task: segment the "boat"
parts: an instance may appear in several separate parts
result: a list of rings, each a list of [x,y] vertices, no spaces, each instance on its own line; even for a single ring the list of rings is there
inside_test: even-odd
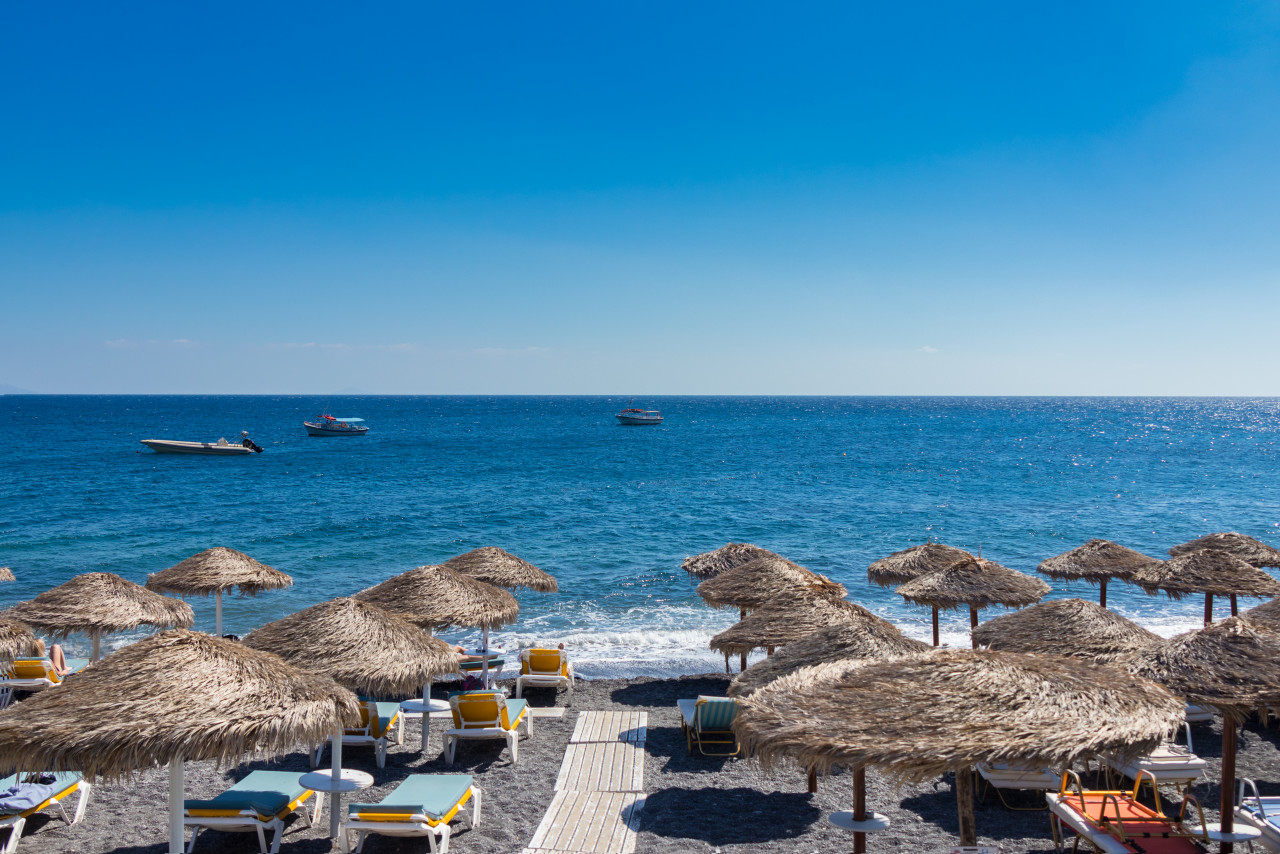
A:
[[[361,418],[338,418],[327,414],[321,416],[314,422],[307,421],[303,422],[309,436],[358,436],[366,434],[369,430]]]
[[[658,410],[645,410],[637,408],[628,408],[623,410],[615,416],[621,425],[634,426],[662,424],[663,417]]]
[[[227,456],[247,455],[255,453],[255,447],[229,443],[224,437],[215,442],[197,442],[155,439],[140,440],[142,444],[158,453],[177,454],[193,454]],[[256,452],[262,452],[259,447]]]

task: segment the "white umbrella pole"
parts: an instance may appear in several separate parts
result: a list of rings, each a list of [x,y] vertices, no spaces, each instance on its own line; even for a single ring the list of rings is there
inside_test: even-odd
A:
[[[215,636],[222,637],[222,595],[220,590],[215,592],[215,623],[216,625]]]
[[[486,689],[490,688],[488,651],[489,643],[489,631],[487,626],[482,628],[483,647],[482,650],[482,677],[484,686]]]
[[[433,679],[428,679],[423,688],[422,706],[421,742],[422,744],[421,751],[424,755],[427,750],[429,735],[430,703]]]
[[[185,836],[183,819],[184,815],[183,768],[184,758],[180,755],[176,755],[169,761],[169,796],[168,800],[169,812],[169,854],[183,854],[184,850]]]
[[[92,643],[92,650],[91,659],[94,663],[99,660],[101,656],[100,641],[100,633],[96,631],[91,633]]]
[[[330,812],[330,839],[336,839],[339,834],[339,826],[341,802],[341,796],[337,789],[338,783],[341,779],[343,730],[340,726],[334,733],[331,750],[332,767],[331,774]]]

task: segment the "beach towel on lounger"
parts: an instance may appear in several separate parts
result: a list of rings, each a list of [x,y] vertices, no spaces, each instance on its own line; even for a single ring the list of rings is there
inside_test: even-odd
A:
[[[7,813],[17,813],[34,808],[60,793],[65,787],[35,783],[20,783],[12,786],[0,794],[0,812]]]

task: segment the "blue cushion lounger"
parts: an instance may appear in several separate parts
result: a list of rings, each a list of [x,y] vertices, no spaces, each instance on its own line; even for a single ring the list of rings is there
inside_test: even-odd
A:
[[[692,755],[695,745],[703,756],[736,756],[740,749],[731,725],[737,714],[739,706],[733,698],[701,696],[695,699],[677,699],[677,705],[682,717],[682,728],[686,736],[688,752]],[[708,746],[732,747],[731,751],[707,750]]]
[[[1255,783],[1249,779],[1242,778],[1239,784],[1237,804],[1234,810],[1236,821],[1261,831],[1261,837],[1258,841],[1269,851],[1280,851],[1280,797],[1274,796],[1260,797]],[[1246,788],[1252,789],[1252,797],[1245,797]]]
[[[468,827],[479,826],[481,810],[481,792],[470,775],[431,775],[413,774],[404,780],[378,804],[349,804],[340,835],[343,852],[351,852],[351,832],[358,833],[355,849],[356,854],[361,853],[366,836],[371,833],[393,836],[426,837],[431,852],[448,852],[451,833],[450,822],[457,817]],[[469,817],[462,809],[472,799],[472,812]]]
[[[299,784],[299,772],[256,770],[213,799],[184,801],[184,826],[194,828],[187,852],[193,851],[199,832],[206,828],[237,832],[257,831],[261,854],[278,854],[285,819],[294,812],[300,813],[309,828],[318,820],[324,799],[315,798],[313,813],[308,814],[304,805],[315,793]],[[274,837],[269,849],[265,837],[266,830],[274,830]]]
[[[80,772],[52,772],[53,781],[44,792],[45,796],[37,803],[21,807],[11,808],[0,807],[0,828],[6,827],[10,829],[10,836],[0,851],[9,854],[16,851],[27,817],[50,807],[56,807],[60,816],[68,825],[76,823],[83,818],[91,786],[83,781]],[[6,792],[19,783],[20,776],[24,783],[42,774],[13,774],[0,780],[0,793]],[[62,801],[78,790],[79,796],[77,807],[72,815],[68,815]]]

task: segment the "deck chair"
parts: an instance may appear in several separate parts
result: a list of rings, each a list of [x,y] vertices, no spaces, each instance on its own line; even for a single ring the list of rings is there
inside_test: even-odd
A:
[[[1234,815],[1237,821],[1260,830],[1262,834],[1258,841],[1269,851],[1280,851],[1280,797],[1274,796],[1260,797],[1255,781],[1243,777],[1239,782]],[[1252,791],[1252,797],[1246,797],[1246,788]]]
[[[18,691],[38,691],[59,685],[64,680],[54,670],[52,662],[47,658],[22,658],[14,660],[5,672],[4,678],[0,680],[0,685]],[[89,664],[88,659],[68,659],[67,663],[73,672],[78,672]]]
[[[1003,790],[1017,790],[1054,791],[1060,787],[1061,775],[1049,768],[1028,766],[1014,763],[978,763],[977,772],[984,782],[983,799],[991,790],[995,791],[1002,804],[1008,809],[1022,811],[1046,809],[1048,806],[1022,807],[1015,806],[1006,799]]]
[[[1135,780],[1140,773],[1145,772],[1160,785],[1173,783],[1180,795],[1203,775],[1208,763],[1191,751],[1191,738],[1190,723],[1184,723],[1188,747],[1183,747],[1172,742],[1164,743],[1151,753],[1141,757],[1125,758],[1115,754],[1103,755],[1102,763],[1109,773],[1116,772],[1124,777]]]
[[[731,698],[700,696],[695,699],[677,699],[677,705],[682,717],[682,729],[686,737],[688,751],[691,756],[695,746],[703,756],[733,756],[739,754],[740,746],[730,726],[737,715],[739,707],[737,701]],[[732,746],[731,750],[707,750],[709,746],[715,748]]]
[[[294,772],[255,770],[213,799],[184,801],[184,827],[192,828],[193,832],[186,850],[189,854],[194,850],[199,832],[209,828],[231,832],[257,832],[261,854],[278,854],[286,820],[291,814],[298,813],[310,828],[320,818],[324,798],[314,798],[313,811],[309,813],[304,804],[315,795],[314,791],[299,785],[299,774]],[[275,831],[269,849],[265,837],[266,831]]]
[[[0,793],[18,784],[43,786],[21,794],[29,804],[16,803],[8,808],[0,803],[0,828],[9,828],[10,834],[0,851],[4,854],[11,854],[17,849],[27,818],[50,807],[55,807],[59,815],[68,825],[75,824],[84,817],[91,786],[83,780],[80,772],[55,772],[48,774],[26,773],[10,775],[0,780]],[[75,792],[80,794],[74,814],[68,815],[63,801]],[[39,783],[39,779],[52,779],[50,783]]]
[[[1051,823],[1056,847],[1061,851],[1064,828],[1070,828],[1075,835],[1086,840],[1097,850],[1107,854],[1142,851],[1152,854],[1192,854],[1203,850],[1196,842],[1208,842],[1203,813],[1199,803],[1189,792],[1184,794],[1177,816],[1166,815],[1160,808],[1157,781],[1146,772],[1140,772],[1132,790],[1085,790],[1074,772],[1066,771],[1059,792],[1045,794],[1053,819]],[[1149,807],[1138,800],[1144,780],[1151,786],[1156,807]],[[1200,827],[1195,828],[1185,823],[1193,808]]]
[[[574,686],[574,672],[566,651],[562,649],[535,649],[525,649],[520,653],[521,671],[516,680],[515,696],[520,699],[524,687],[566,687],[571,702]]]
[[[457,817],[469,828],[479,826],[481,813],[481,789],[473,784],[473,778],[468,775],[433,775],[411,774],[378,804],[350,804],[340,832],[343,854],[351,851],[351,832],[358,834],[355,849],[356,854],[360,853],[368,833],[404,837],[427,837],[430,852],[447,852],[452,830],[449,823]],[[462,809],[470,799],[473,804],[470,817]]]
[[[532,716],[529,712],[526,701],[521,699],[507,699],[501,690],[478,690],[452,694],[449,700],[453,722],[453,727],[444,731],[443,740],[446,762],[453,763],[457,744],[460,739],[478,739],[497,738],[504,739],[511,751],[513,765],[518,762],[518,727],[523,721],[527,737],[532,735]]]
[[[377,768],[384,768],[389,743],[393,742],[398,745],[403,744],[403,725],[400,704],[396,702],[380,702],[361,698],[361,724],[356,727],[344,729],[343,746],[361,746],[370,745],[374,746]],[[331,736],[314,751],[312,768],[318,766],[326,745],[333,741]]]

